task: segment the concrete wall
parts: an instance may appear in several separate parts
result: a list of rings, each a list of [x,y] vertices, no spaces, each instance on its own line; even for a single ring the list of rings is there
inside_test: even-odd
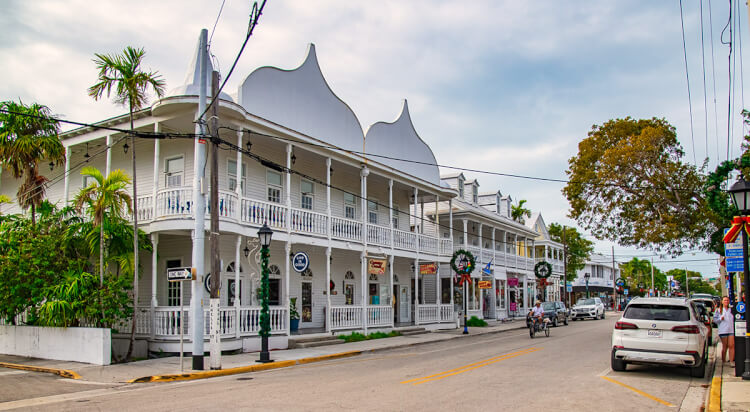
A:
[[[109,365],[111,361],[111,330],[98,328],[69,328],[18,326],[0,326],[0,353],[5,354],[58,360],[73,361],[102,365]]]

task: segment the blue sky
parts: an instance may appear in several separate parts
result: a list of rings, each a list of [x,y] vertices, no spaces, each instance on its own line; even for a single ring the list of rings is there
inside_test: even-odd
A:
[[[413,121],[421,137],[432,147],[439,163],[506,173],[564,179],[567,162],[592,126],[616,117],[664,117],[675,126],[689,161],[702,162],[708,152],[710,169],[727,155],[727,46],[720,44],[720,33],[727,20],[729,2],[703,0],[708,108],[704,109],[699,0],[683,1],[693,115],[692,139],[678,1],[577,2],[527,1],[408,1],[357,2],[341,0],[301,1],[268,0],[265,12],[226,89],[233,93],[247,74],[261,65],[294,68],[303,61],[307,43],[315,42],[321,67],[333,91],[355,111],[365,129],[375,121],[393,121],[399,113],[401,99],[408,99]],[[200,29],[213,27],[222,0],[100,2],[80,1],[13,1],[5,2],[0,20],[5,33],[0,38],[0,98],[40,102],[70,120],[94,121],[122,113],[124,109],[106,101],[94,102],[85,93],[96,77],[92,54],[118,52],[127,44],[147,49],[146,66],[162,72],[170,89],[181,84]],[[501,190],[542,213],[547,222],[574,223],[566,218],[567,204],[558,184],[467,173],[468,178],[478,178],[483,191]],[[226,74],[241,44],[251,2],[227,0],[211,43],[221,73]],[[708,275],[717,271],[714,262],[679,262],[659,264],[663,269],[687,266]],[[737,17],[745,54],[750,56],[746,5],[740,4]],[[708,4],[711,8],[717,108],[715,116]],[[741,69],[737,60],[734,114],[741,110]],[[742,123],[734,116],[732,153],[739,153]],[[643,252],[616,247],[616,253],[624,258]],[[676,260],[710,258],[709,254],[688,254]],[[597,242],[597,250],[609,252],[611,243]]]

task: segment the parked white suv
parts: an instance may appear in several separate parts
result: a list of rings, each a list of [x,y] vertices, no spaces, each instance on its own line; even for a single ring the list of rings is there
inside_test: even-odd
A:
[[[704,377],[708,351],[707,337],[708,333],[707,328],[700,318],[700,313],[693,302],[683,298],[639,298],[631,301],[626,308],[620,320],[616,322],[612,337],[611,368],[616,371],[625,371],[627,364],[655,364],[690,367],[692,377]]]
[[[571,319],[575,320],[587,318],[598,319],[605,319],[605,312],[604,305],[599,297],[595,297],[593,298],[585,298],[581,299],[572,307],[571,314]]]

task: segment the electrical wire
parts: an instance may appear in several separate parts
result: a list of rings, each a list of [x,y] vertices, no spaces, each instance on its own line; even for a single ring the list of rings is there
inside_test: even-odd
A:
[[[702,68],[703,86],[704,108],[705,137],[705,147],[706,159],[710,158],[709,152],[708,141],[708,131],[707,96],[706,75],[705,52],[704,27],[703,4],[703,0],[700,0],[699,4],[700,10],[700,15],[701,45]]]
[[[709,8],[709,25],[711,44],[712,73],[713,89],[714,117],[715,123],[715,127],[714,132],[716,139],[716,164],[721,163],[720,157],[719,146],[719,135],[718,114],[718,110],[716,94],[716,78],[715,63],[714,44],[712,20],[712,5],[711,0],[708,0]]]
[[[221,6],[212,29],[211,34],[209,38],[208,45],[210,49],[210,47],[214,33],[221,15],[224,7],[225,3],[226,0],[222,0]]]
[[[732,28],[732,17],[733,13],[732,0],[729,0],[729,14],[727,22],[722,31],[720,37],[720,41],[721,43],[729,46],[728,63],[728,101],[727,124],[726,129],[727,133],[726,160],[728,161],[730,157],[730,135],[732,104],[732,43],[733,39]],[[729,41],[725,43],[724,34],[726,31],[729,27]]]
[[[695,145],[693,125],[693,118],[692,103],[690,87],[688,64],[686,46],[684,24],[683,11],[682,0],[680,0],[679,3],[680,7],[680,11],[682,34],[682,42],[684,55],[685,67],[689,105],[691,138],[693,153],[694,160],[694,164],[697,165],[696,149]]]

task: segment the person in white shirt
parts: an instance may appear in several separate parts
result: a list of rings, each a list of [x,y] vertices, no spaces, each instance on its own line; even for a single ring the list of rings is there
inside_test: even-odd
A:
[[[723,296],[721,305],[714,313],[714,321],[718,326],[718,331],[720,339],[722,343],[722,362],[726,362],[726,354],[729,350],[730,366],[734,366],[733,361],[735,356],[734,351],[734,343],[733,326],[734,319],[730,305],[729,297]]]
[[[535,305],[532,309],[532,313],[531,313],[533,322],[534,321],[540,323],[543,321],[544,310],[542,306],[540,301],[536,301]]]

